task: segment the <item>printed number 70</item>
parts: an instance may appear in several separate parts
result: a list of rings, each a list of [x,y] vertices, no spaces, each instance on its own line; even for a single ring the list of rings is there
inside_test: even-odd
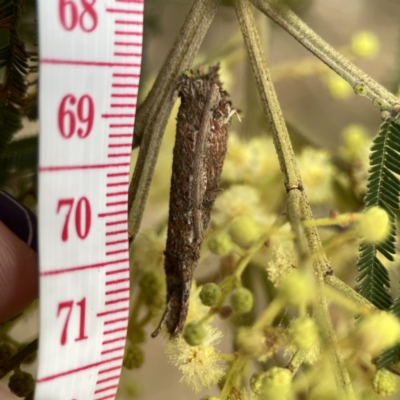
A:
[[[86,197],[81,197],[77,202],[75,209],[75,229],[77,236],[81,239],[85,239],[88,235],[90,230],[91,222],[91,209],[89,201]],[[62,231],[61,237],[62,241],[68,241],[68,229],[70,216],[74,205],[74,198],[65,198],[58,200],[57,215],[63,207],[67,207],[67,212],[65,216],[64,225]]]
[[[60,302],[58,305],[57,317],[59,317],[63,309],[67,309],[67,312],[62,332],[60,340],[60,344],[63,346],[66,344],[67,340],[68,325],[69,323],[72,310],[74,304],[73,300],[69,300],[71,301]],[[74,341],[79,341],[87,339],[89,337],[85,333],[85,326],[86,304],[86,299],[85,297],[80,301],[76,303],[80,309],[79,326],[79,336]]]

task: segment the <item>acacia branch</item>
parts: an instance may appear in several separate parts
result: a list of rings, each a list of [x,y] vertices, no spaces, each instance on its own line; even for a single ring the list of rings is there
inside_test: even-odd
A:
[[[351,85],[355,93],[366,97],[377,107],[382,110],[387,110],[391,111],[395,106],[399,106],[399,99],[361,70],[327,43],[300,19],[280,0],[250,0],[257,8],[285,30],[307,49],[334,71]]]
[[[161,144],[166,125],[177,96],[176,91],[179,78],[185,69],[190,67],[214,17],[219,4],[220,0],[195,0],[177,39],[164,64],[149,94],[139,110],[135,124],[135,137],[134,146],[138,146],[140,141],[140,148],[135,169],[129,189],[128,210],[129,214],[128,223],[128,229],[130,240],[134,239],[139,230]]]
[[[260,42],[253,15],[251,13],[249,0],[234,0],[234,4],[253,72],[260,95],[263,108],[269,122],[279,160],[284,182],[288,195],[288,212],[289,220],[296,234],[304,237],[306,253],[315,255],[314,267],[317,287],[317,300],[315,310],[315,314],[320,326],[322,336],[327,347],[332,349],[332,366],[339,388],[348,400],[355,400],[355,395],[351,383],[350,377],[346,368],[329,315],[327,302],[322,290],[324,286],[324,276],[328,265],[326,257],[322,247],[316,227],[301,228],[300,220],[308,220],[313,219],[312,213],[302,186],[300,174],[289,136],[270,75]],[[304,244],[300,243],[299,249],[303,252]]]

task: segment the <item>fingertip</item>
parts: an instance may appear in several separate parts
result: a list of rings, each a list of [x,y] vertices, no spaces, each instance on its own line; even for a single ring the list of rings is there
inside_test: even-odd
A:
[[[0,399],[3,400],[18,400],[19,398],[10,391],[10,389],[1,384],[0,385]]]
[[[37,253],[33,250],[13,233],[0,221],[0,322],[11,318],[20,312],[34,300],[38,295],[38,260]]]

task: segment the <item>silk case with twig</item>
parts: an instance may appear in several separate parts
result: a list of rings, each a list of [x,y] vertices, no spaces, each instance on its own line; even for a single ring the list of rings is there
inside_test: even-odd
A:
[[[226,153],[230,118],[234,112],[227,94],[223,89],[219,77],[219,65],[209,67],[204,67],[195,73],[191,71],[184,74],[179,85],[179,94],[181,101],[178,117],[176,139],[173,156],[168,233],[165,255],[165,268],[167,284],[167,306],[159,326],[152,336],[157,335],[162,325],[165,324],[168,332],[173,336],[181,332],[187,316],[191,286],[194,270],[200,256],[200,250],[209,221],[212,208],[219,189],[220,178]]]

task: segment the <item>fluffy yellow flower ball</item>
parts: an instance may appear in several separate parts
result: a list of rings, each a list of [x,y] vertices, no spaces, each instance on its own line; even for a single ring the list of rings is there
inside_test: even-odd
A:
[[[352,38],[351,47],[353,53],[361,57],[367,58],[371,59],[375,57],[379,50],[380,45],[378,37],[372,32],[368,31],[361,31],[354,34]]]
[[[381,312],[368,316],[362,319],[358,327],[357,332],[358,343],[361,348],[375,356],[379,354],[382,351],[396,344],[400,339],[400,322],[394,315],[386,312]]]
[[[363,213],[358,221],[357,230],[364,240],[370,243],[376,243],[383,242],[388,236],[390,232],[391,226],[389,216],[385,210],[379,207],[375,206],[370,208],[364,213]]]

